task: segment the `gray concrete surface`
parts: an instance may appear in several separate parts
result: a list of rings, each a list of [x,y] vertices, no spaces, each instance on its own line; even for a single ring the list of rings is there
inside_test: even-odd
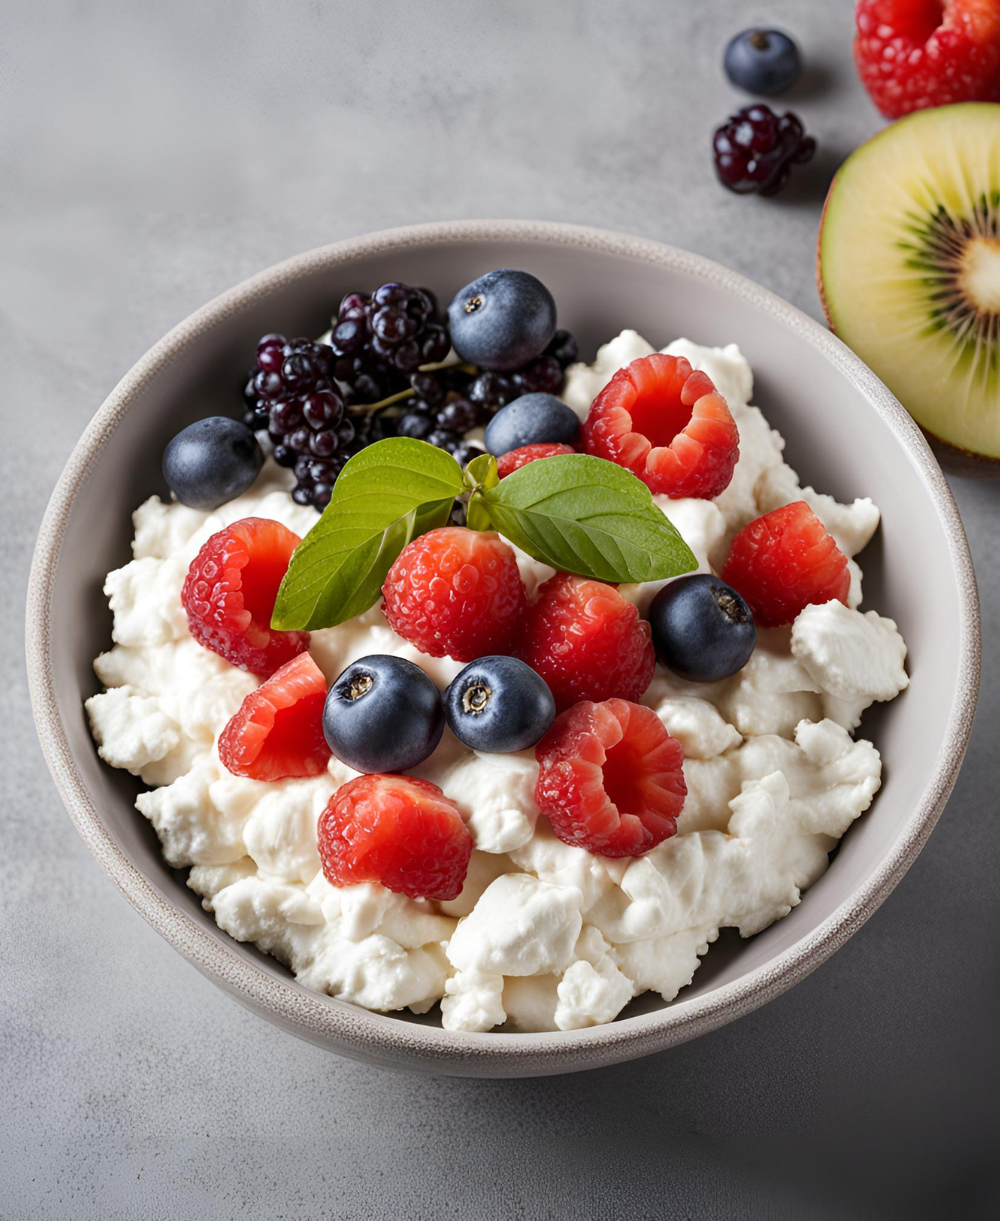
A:
[[[850,66],[851,4],[811,0],[540,3],[536,0],[186,4],[9,0],[0,10],[0,552],[0,908],[0,1218],[628,1218],[977,1217],[997,1214],[998,827],[999,485],[954,484],[976,558],[986,615],[983,696],[969,758],[943,821],[909,876],[868,926],[828,964],[786,996],[739,1023],[655,1059],[575,1078],[493,1083],[418,1078],[335,1059],[252,1018],[189,967],[136,916],[96,868],[65,815],[42,762],[28,710],[21,641],[25,581],[34,534],[48,494],[79,433],[116,379],[170,326],[220,290],[283,256],[345,236],[412,221],[472,216],[553,218],[589,223],[672,241],[736,267],[817,315],[812,252],[824,188],[839,159],[880,125]],[[707,151],[710,128],[739,99],[720,75],[721,47],[733,31],[761,18],[786,26],[800,39],[811,69],[789,100],[821,142],[820,159],[778,200],[737,199],[715,185]]]

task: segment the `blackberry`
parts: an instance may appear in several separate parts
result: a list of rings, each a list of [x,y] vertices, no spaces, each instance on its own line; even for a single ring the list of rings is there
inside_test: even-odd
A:
[[[443,403],[449,388],[439,373],[444,371],[432,372],[419,371],[410,375],[410,385],[414,392],[416,399],[424,402],[430,407],[435,407]]]
[[[275,405],[272,409],[269,433],[274,444],[274,459],[281,465],[293,467],[297,482],[292,494],[298,504],[311,504],[321,510],[329,502],[333,484],[346,459],[345,446],[354,436],[354,426],[345,417],[345,404],[336,390],[323,390]],[[281,431],[287,427],[292,431]]]
[[[357,292],[348,293],[342,300],[332,324],[331,343],[336,358],[335,377],[354,388],[359,401],[377,401],[407,388],[409,377],[417,373],[420,365],[442,362],[451,347],[448,332],[441,320],[436,300],[428,290],[391,282],[380,286],[371,296]],[[426,387],[417,391],[424,398]]]
[[[545,351],[545,355],[555,357],[561,367],[565,368],[579,359],[579,348],[576,338],[568,330],[558,329],[555,333]]]
[[[440,428],[434,428],[424,439],[430,444],[451,453],[459,444],[465,444],[459,434],[451,430]]]
[[[375,443],[381,440],[397,435],[398,420],[390,413],[392,409],[387,406],[367,415],[350,417],[355,430],[356,436],[353,445],[360,443],[364,446]]]
[[[283,335],[272,333],[264,336],[258,341],[256,363],[249,373],[244,392],[245,411],[243,421],[255,431],[270,430],[272,409],[277,405],[316,391],[336,389],[333,379],[333,353],[330,347],[305,338],[287,339]]]
[[[513,375],[515,383],[522,394],[542,392],[556,394],[561,390],[564,380],[563,367],[555,357],[544,354],[529,363]]]
[[[434,419],[439,428],[463,434],[475,427],[481,422],[480,408],[469,399],[459,397],[448,402],[436,412]]]
[[[371,403],[381,401],[399,388],[395,379],[390,376],[373,353],[365,352],[353,357],[348,356],[335,359],[334,370],[338,382],[349,388],[356,400],[362,403]]]
[[[523,394],[532,393],[558,394],[564,385],[564,367],[578,358],[579,350],[575,338],[568,331],[557,331],[546,352],[511,373],[482,372],[475,376],[467,390],[467,397],[485,409],[486,417],[491,416]]]
[[[266,334],[257,344],[257,362],[243,394],[247,405],[244,421],[258,432],[266,428],[272,444],[274,460],[281,466],[294,469],[296,484],[291,496],[299,504],[313,504],[321,510],[329,500],[333,483],[346,458],[345,447],[354,439],[354,426],[346,417],[346,404],[334,378],[334,355],[330,346],[302,338],[289,340],[281,334]]]
[[[468,397],[475,403],[488,410],[492,414],[518,397],[520,392],[512,376],[493,372],[482,372],[475,377],[468,389]]]
[[[326,459],[301,457],[295,462],[296,485],[291,494],[294,501],[302,505],[310,504],[321,510],[329,503],[335,481],[350,455],[344,453],[337,453]]]
[[[479,371],[469,366],[452,365],[436,371],[433,375],[440,379],[446,392],[452,392],[467,397],[470,386]]]
[[[779,116],[762,102],[741,109],[716,130],[713,137],[714,164],[718,180],[730,190],[740,194],[756,193],[765,196],[775,195],[789,179],[792,165],[807,162],[813,157],[816,147],[816,139],[806,136],[801,122],[791,111]]]
[[[397,423],[397,436],[410,437],[420,440],[425,440],[434,429],[434,423],[427,415],[410,412],[405,412],[400,417]]]

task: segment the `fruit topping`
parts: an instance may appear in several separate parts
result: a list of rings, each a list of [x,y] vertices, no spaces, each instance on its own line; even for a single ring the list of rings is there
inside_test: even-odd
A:
[[[487,273],[468,284],[456,294],[449,307],[448,314],[452,345],[462,360],[476,365],[485,370],[504,371],[516,370],[543,354],[556,333],[556,306],[551,293],[537,278],[522,270],[499,269]]]
[[[258,340],[256,360],[244,393],[247,409],[244,422],[255,431],[272,428],[271,409],[278,404],[298,399],[317,391],[335,389],[333,378],[333,353],[331,347],[306,338],[287,339],[283,334],[269,333]]]
[[[426,440],[435,428],[433,419],[415,411],[407,411],[400,415],[397,425],[396,436],[411,437],[418,440]]]
[[[408,377],[423,365],[443,361],[448,353],[450,345],[447,331],[439,316],[436,300],[428,290],[390,281],[370,295],[354,292],[345,295],[332,322],[331,343],[336,356],[335,373],[338,380],[349,385],[359,402],[377,402],[409,385]]]
[[[861,80],[879,110],[888,118],[897,118],[915,110],[955,103],[1000,100],[1000,0],[859,0],[856,10],[857,34],[853,50]],[[929,170],[936,163],[928,161]]]
[[[228,417],[214,416],[198,421],[179,432],[167,445],[162,458],[162,473],[169,488],[179,502],[195,509],[213,510],[242,494],[254,483],[263,463],[263,453],[252,430],[245,424]]]
[[[846,603],[850,582],[847,558],[805,501],[797,501],[774,510],[748,524],[734,538],[722,572],[723,581],[737,589],[750,607],[758,626],[769,627],[791,623],[807,605],[836,600]]]
[[[823,305],[832,328],[888,386],[929,435],[943,464],[968,475],[1000,472],[1000,104],[969,104],[917,112],[894,124],[854,152],[840,168],[829,192],[820,233],[818,268]]]
[[[433,417],[437,427],[458,434],[463,434],[484,422],[482,409],[467,398],[455,397],[440,406]]]
[[[559,840],[597,854],[613,857],[639,856],[673,835],[686,795],[682,749],[652,710],[621,698],[598,703],[583,701],[561,714],[535,750],[540,769],[534,798]]]
[[[546,443],[559,443],[574,446],[578,443],[580,435],[580,421],[575,411],[551,394],[539,392],[523,395],[499,411],[487,426],[484,439],[487,451],[498,456],[525,446]]]
[[[755,647],[756,633],[752,612],[737,591],[712,574],[694,574],[671,581],[658,592],[650,605],[649,614],[653,642],[658,661],[681,677],[691,682],[716,682],[735,674],[747,663]]]
[[[327,744],[336,756],[354,770],[365,772],[396,772],[415,767],[429,756],[437,746],[443,733],[444,715],[438,688],[422,669],[407,659],[392,655],[370,655],[357,660],[345,669],[331,686],[322,715],[322,724]]]
[[[495,655],[480,658],[468,665],[452,682],[444,693],[443,702],[448,725],[459,740],[474,750],[495,753],[506,753],[524,750],[538,742],[552,724],[556,713],[554,699],[546,683],[533,669],[514,657]]]
[[[798,80],[801,70],[800,56],[795,42],[784,32],[773,29],[750,28],[735,36],[726,47],[724,61],[725,74],[733,84],[752,93],[772,96],[788,90]]]
[[[191,563],[181,593],[192,638],[238,667],[266,678],[309,647],[308,631],[276,631],[270,627],[277,591],[300,538],[277,521],[251,517],[236,522],[211,536]]]
[[[410,543],[395,560],[383,586],[384,612],[392,630],[432,657],[448,655],[459,661],[470,661],[489,653],[508,652],[524,612],[526,596],[513,549],[495,533],[476,531],[460,527],[443,527],[431,531]]]
[[[629,469],[647,484],[651,491],[674,498],[715,498],[729,485],[739,454],[739,433],[729,409],[704,372],[694,372],[686,358],[657,354],[635,360],[617,373],[595,399],[582,429],[585,451]]]
[[[579,700],[604,700],[614,697],[632,700],[640,698],[651,681],[656,662],[648,623],[640,619],[637,608],[608,583],[559,572],[540,586],[537,601],[527,611],[517,653],[547,682],[560,711]]]
[[[557,329],[552,339],[545,350],[546,355],[553,357],[563,370],[579,359],[579,347],[576,339],[573,334],[564,329]]]
[[[560,443],[543,443],[523,446],[509,451],[501,455],[498,459],[498,474],[501,479],[531,462],[541,459],[576,452],[572,446]]]
[[[564,373],[567,366],[577,360],[579,351],[575,337],[569,331],[557,330],[544,353],[511,372],[484,371],[476,374],[471,381],[466,393],[487,419],[501,408],[516,400],[521,394],[536,393],[558,394],[564,383]]]
[[[405,776],[376,774],[359,777],[341,786],[324,809],[318,821],[318,848],[325,878],[336,887],[373,882],[414,899],[451,900],[458,896],[464,883],[474,842],[456,806],[433,783]]]
[[[350,456],[357,432],[355,423],[345,416],[345,402],[333,378],[333,352],[329,346],[304,339],[288,340],[281,334],[268,334],[257,343],[257,367],[245,391],[249,407],[244,421],[254,429],[267,429],[277,464],[294,468],[297,482],[292,494],[294,501],[321,509],[329,502],[336,477]]]
[[[755,193],[769,197],[781,190],[790,176],[792,165],[808,162],[815,153],[816,141],[805,134],[801,121],[791,111],[778,116],[766,105],[759,103],[742,109],[717,128],[713,137],[714,164],[719,181],[730,190],[740,194]]]
[[[220,735],[218,747],[221,762],[232,774],[260,781],[274,781],[286,778],[317,776],[326,769],[331,752],[323,736],[322,719],[327,690],[323,674],[308,653],[302,653],[284,665],[247,697]]]

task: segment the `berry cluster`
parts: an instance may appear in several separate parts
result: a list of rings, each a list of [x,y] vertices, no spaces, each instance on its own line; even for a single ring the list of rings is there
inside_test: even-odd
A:
[[[468,394],[473,377],[465,367],[455,366],[434,371],[416,371],[409,379],[413,395],[400,403],[400,414],[396,424],[396,435],[413,437],[450,452],[463,466],[484,451],[482,447],[465,439],[465,434],[486,422],[488,415]]]
[[[807,162],[813,157],[816,147],[815,139],[805,134],[801,121],[791,111],[778,116],[765,104],[756,104],[739,110],[715,131],[713,141],[715,167],[720,183],[738,194],[756,193],[765,196],[773,195],[780,191],[790,177],[792,165]]]
[[[342,298],[331,328],[329,344],[272,333],[258,341],[256,362],[246,383],[244,423],[255,432],[267,431],[276,463],[294,469],[296,482],[292,495],[296,502],[322,509],[329,503],[336,478],[350,457],[369,444],[393,435],[418,438],[450,453],[464,466],[484,450],[467,435],[488,423],[496,412],[523,394],[556,393],[562,388],[565,368],[579,356],[576,340],[568,331],[548,329],[539,341],[548,345],[512,371],[496,372],[465,363],[442,365],[452,346],[447,325],[430,290],[390,281],[369,294],[350,292]],[[523,273],[495,273],[502,289],[508,276],[534,281]],[[487,349],[491,338],[486,318],[473,320],[472,329],[486,327]],[[516,281],[522,292],[533,286]],[[536,281],[537,293],[548,293]]]
[[[529,361],[519,369],[505,373],[493,371],[480,372],[472,381],[468,393],[470,399],[484,407],[490,415],[522,395],[530,393],[558,394],[564,383],[565,369],[579,358],[579,349],[575,337],[567,330],[557,330],[542,354]]]
[[[360,402],[377,402],[405,388],[408,377],[424,365],[443,361],[449,352],[450,342],[447,330],[440,320],[436,299],[428,290],[390,281],[369,295],[354,291],[344,296],[332,324],[331,343],[336,359],[334,370],[337,380],[350,387]]]
[[[346,415],[346,402],[333,375],[334,355],[330,346],[302,338],[290,340],[279,334],[266,334],[257,344],[257,362],[244,392],[247,408],[243,421],[255,430],[267,430],[277,464],[294,468],[297,482],[291,496],[299,504],[313,504],[320,510],[328,503],[336,477],[354,449],[356,430],[354,422]]]
[[[402,405],[397,427],[398,435],[415,437],[452,453],[463,465],[483,451],[482,447],[464,438],[474,428],[485,426],[497,412],[523,395],[534,393],[557,394],[563,387],[566,366],[578,359],[579,349],[574,336],[566,330],[556,332],[546,351],[512,372],[479,371],[464,365],[432,371],[418,371],[409,378],[414,395]]]

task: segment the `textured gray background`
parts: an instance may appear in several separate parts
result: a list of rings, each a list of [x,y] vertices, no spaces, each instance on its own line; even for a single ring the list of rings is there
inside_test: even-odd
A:
[[[476,216],[547,218],[588,223],[671,241],[736,267],[816,315],[812,252],[824,188],[839,159],[881,124],[852,73],[849,0],[561,2],[171,3],[10,0],[0,8],[0,378],[3,426],[0,491],[0,794],[0,1218],[17,1218],[980,1217],[996,1209],[998,925],[997,718],[1000,485],[954,484],[976,559],[986,615],[983,697],[968,760],[946,814],[924,853],[886,906],[833,960],[789,994],[734,1026],[653,1059],[587,1075],[518,1083],[423,1079],[336,1059],[277,1031],[241,1010],[159,940],[106,881],[79,841],[45,771],[28,712],[21,641],[24,588],[34,534],[49,491],[84,424],[119,377],[169,327],[216,293],[277,259],[332,240],[406,222]],[[738,99],[721,76],[720,51],[729,34],[760,19],[783,24],[798,36],[812,67],[789,101],[820,140],[821,156],[780,200],[737,199],[714,184],[707,150],[710,129]]]

